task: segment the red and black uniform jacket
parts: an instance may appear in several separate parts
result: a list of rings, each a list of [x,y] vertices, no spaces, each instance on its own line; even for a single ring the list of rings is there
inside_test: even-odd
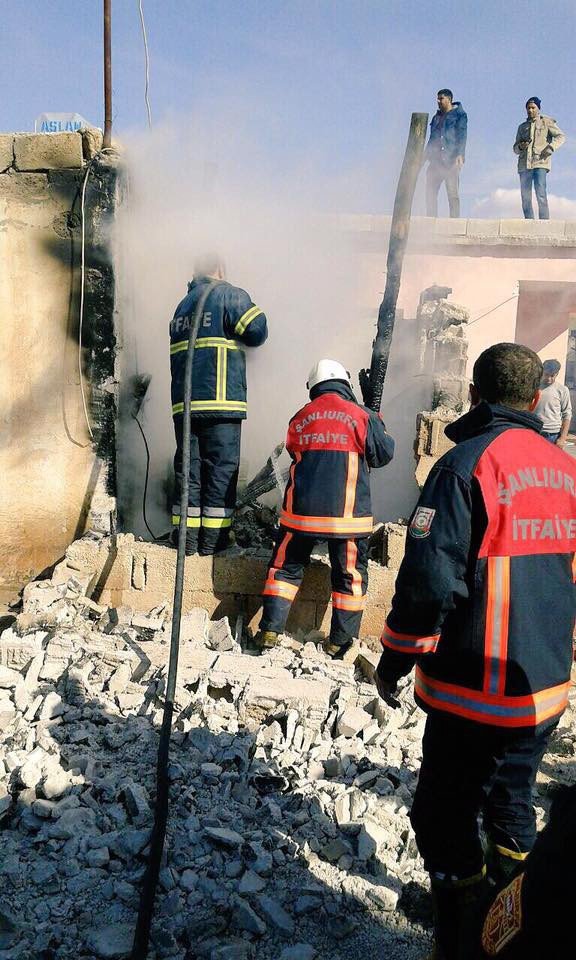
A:
[[[426,711],[441,711],[500,728],[544,729],[558,718],[566,706],[570,679],[572,635],[575,615],[574,554],[576,543],[576,461],[539,435],[541,423],[535,416],[502,406],[482,403],[446,429],[447,436],[458,444],[440,459],[431,472],[410,522],[405,556],[397,578],[395,595],[382,638],[384,652],[377,670],[390,683],[409,672],[416,661],[415,695]]]
[[[373,528],[368,467],[379,467],[388,463],[393,457],[394,440],[387,434],[381,416],[358,404],[349,385],[342,381],[325,381],[312,389],[310,402],[291,419],[286,440],[286,447],[293,461],[290,471],[280,518],[281,527],[318,538],[357,538],[369,536]]]

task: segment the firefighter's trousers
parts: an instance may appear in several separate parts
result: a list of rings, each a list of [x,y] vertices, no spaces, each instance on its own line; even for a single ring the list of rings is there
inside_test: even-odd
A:
[[[521,866],[536,841],[536,826],[531,794],[538,768],[554,725],[542,733],[506,730],[436,713],[428,715],[423,740],[423,758],[411,814],[417,844],[427,870],[434,877],[462,880],[475,876],[483,870],[485,858],[478,827],[478,816],[482,815],[483,827],[489,843],[499,855]]]
[[[228,546],[235,503],[240,457],[241,421],[229,419],[191,417],[191,450],[187,526],[187,542],[189,546],[197,537],[200,554],[211,554]],[[182,416],[176,416],[174,420],[176,443],[174,466],[176,480],[172,513],[172,522],[175,527],[180,522],[180,494],[182,478],[182,439],[183,427]]]
[[[358,636],[365,599],[368,577],[368,538],[354,539],[327,539],[331,569],[332,597],[332,613],[330,640],[340,646],[347,646],[353,638]],[[263,613],[259,629],[280,633],[284,630],[291,606],[301,584],[315,544],[323,538],[300,534],[281,527],[278,541],[273,553],[263,593]]]

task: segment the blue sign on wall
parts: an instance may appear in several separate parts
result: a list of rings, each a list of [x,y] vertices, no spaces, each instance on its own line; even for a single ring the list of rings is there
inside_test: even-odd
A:
[[[35,133],[48,133],[77,132],[79,129],[91,126],[79,113],[60,113],[50,112],[41,114],[35,121]]]

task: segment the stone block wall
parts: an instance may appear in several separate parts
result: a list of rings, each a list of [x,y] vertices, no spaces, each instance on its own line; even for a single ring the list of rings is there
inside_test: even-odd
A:
[[[176,558],[176,551],[168,547],[137,540],[130,534],[120,534],[116,537],[96,539],[88,535],[71,544],[63,561],[55,569],[52,582],[59,585],[72,579],[88,585],[88,594],[100,603],[147,613],[155,607],[172,604]],[[198,607],[204,609],[213,620],[227,615],[233,623],[238,614],[243,616],[245,624],[256,631],[261,613],[261,594],[267,571],[267,559],[252,556],[211,558],[195,555],[186,559],[183,601],[183,613]],[[406,527],[398,524],[387,524],[385,538],[386,565],[370,562],[366,608],[362,619],[361,636],[377,643],[390,608],[397,569],[402,559]],[[329,632],[332,609],[329,564],[314,559],[305,574],[303,583],[290,614],[287,629],[293,632],[299,629]]]
[[[0,134],[0,352],[2,367],[0,381],[0,536],[4,547],[0,567],[0,602],[10,599],[25,581],[60,559],[69,543],[83,531],[93,507],[107,525],[114,506],[114,441],[115,407],[114,366],[114,277],[108,245],[109,227],[116,201],[117,161],[111,155],[98,155],[103,137],[98,130],[61,134]],[[85,258],[84,313],[81,351],[79,347],[81,192],[87,171],[85,198]],[[92,436],[88,433],[81,394],[79,360]]]

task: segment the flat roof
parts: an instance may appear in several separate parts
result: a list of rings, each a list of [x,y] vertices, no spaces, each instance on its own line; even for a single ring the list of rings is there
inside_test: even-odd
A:
[[[576,258],[576,220],[479,219],[465,218],[433,218],[415,216],[411,220],[407,254],[431,253],[437,255],[482,257],[539,258]],[[392,216],[365,214],[341,214],[338,219],[343,231],[355,234],[362,249],[375,252],[386,252]]]

